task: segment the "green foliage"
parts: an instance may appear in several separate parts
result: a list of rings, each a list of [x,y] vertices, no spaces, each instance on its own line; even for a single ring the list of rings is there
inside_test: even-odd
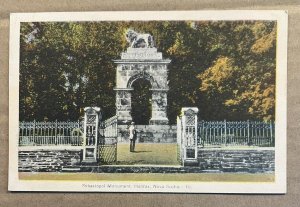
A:
[[[78,119],[85,106],[97,105],[105,108],[106,117],[114,114],[115,101],[113,89],[115,82],[115,69],[111,60],[118,58],[124,44],[121,37],[123,33],[122,27],[117,24],[90,22],[92,23],[23,23],[21,26],[21,56],[20,79],[20,119],[42,119],[46,117],[51,120],[55,119],[64,120],[70,119],[74,120]]]
[[[276,32],[276,23],[269,21],[203,21],[199,22],[167,21],[152,21],[150,22],[64,22],[22,23],[20,39],[20,120],[41,120],[46,117],[50,120],[77,120],[82,114],[84,107],[94,105],[102,107],[104,111],[104,118],[114,115],[115,111],[115,66],[112,60],[120,58],[120,53],[126,49],[127,45],[124,35],[125,29],[132,28],[140,32],[150,33],[154,36],[157,48],[163,53],[164,57],[172,60],[169,69],[168,116],[172,124],[176,122],[176,117],[183,106],[196,106],[200,108],[200,118],[213,120],[220,119],[274,119],[275,104]]]
[[[241,23],[231,23],[231,29],[222,35],[227,35],[226,41],[231,39],[228,45],[223,44],[221,53],[207,70],[199,74],[198,77],[201,80],[200,89],[205,95],[205,99],[208,107],[207,112],[214,115],[215,119],[225,118],[234,120],[239,119],[252,119],[275,120],[275,73],[276,65],[275,61],[276,37],[276,24],[273,22],[257,22]],[[222,37],[218,41],[223,42]]]

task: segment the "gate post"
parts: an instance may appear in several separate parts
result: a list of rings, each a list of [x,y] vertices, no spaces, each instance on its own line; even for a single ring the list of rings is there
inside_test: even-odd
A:
[[[97,162],[97,156],[98,136],[99,122],[101,118],[100,109],[99,107],[88,107],[84,108],[84,110],[85,114],[84,115],[84,129],[83,150],[83,158],[82,162],[90,163],[94,163]]]
[[[198,129],[197,131],[198,123],[198,118],[197,116],[199,111],[197,107],[185,107],[181,109],[182,117],[182,125],[183,125],[182,129],[183,143],[182,141],[183,147],[183,164],[186,165],[191,165],[198,164],[198,139],[197,141],[198,134],[197,136]]]
[[[177,116],[177,160],[181,163],[179,164],[183,164],[183,151],[182,134],[182,118],[181,116]]]

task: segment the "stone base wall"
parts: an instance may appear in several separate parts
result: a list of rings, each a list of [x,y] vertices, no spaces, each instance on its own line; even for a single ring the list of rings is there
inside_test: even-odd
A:
[[[275,172],[275,151],[273,147],[268,149],[230,149],[232,150],[224,149],[200,149],[198,152],[198,161],[197,165],[203,170],[213,171],[232,172],[246,172],[250,173]]]
[[[238,173],[275,173],[275,152],[274,148],[256,149],[229,149],[213,148],[211,149],[199,149],[197,162],[186,162],[184,167],[164,168],[155,169],[151,166],[145,171],[141,167],[141,171],[138,170],[139,167],[133,166],[128,167],[121,166],[109,167],[103,168],[104,172],[129,172],[133,173],[142,172],[147,172],[186,173],[206,173],[204,172],[213,173],[223,172]],[[34,151],[19,151],[19,162],[18,168],[20,172],[49,172],[72,171],[76,172],[85,171],[95,171],[94,166],[83,165],[81,164],[82,154],[82,150],[38,150]]]
[[[177,141],[177,129],[176,125],[136,125],[137,135],[137,142],[140,143],[176,143]],[[118,125],[118,142],[129,142],[129,135],[128,126],[126,125]]]
[[[169,121],[168,119],[150,119],[149,121],[149,125],[168,125]]]
[[[42,151],[19,151],[18,170],[21,172],[43,171],[52,172],[57,171],[61,171],[63,167],[64,168],[73,168],[77,166],[79,167],[80,166],[80,162],[82,159],[82,152],[81,150],[73,151],[67,150],[69,151],[46,151],[40,150]]]

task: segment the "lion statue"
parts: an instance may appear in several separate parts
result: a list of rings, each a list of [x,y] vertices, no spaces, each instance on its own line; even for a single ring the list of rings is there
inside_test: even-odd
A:
[[[154,40],[152,35],[148,34],[141,34],[131,29],[128,29],[125,34],[127,42],[129,43],[131,48],[150,48],[154,47]]]

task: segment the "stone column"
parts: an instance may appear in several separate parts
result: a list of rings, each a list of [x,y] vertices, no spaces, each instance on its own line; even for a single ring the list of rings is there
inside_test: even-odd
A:
[[[131,91],[134,89],[128,88],[117,88],[113,89],[116,91],[116,114],[118,118],[118,122],[121,124],[125,124],[132,121],[131,110]]]
[[[149,125],[167,125],[169,122],[167,116],[167,95],[168,89],[151,89],[152,91],[152,114]]]

